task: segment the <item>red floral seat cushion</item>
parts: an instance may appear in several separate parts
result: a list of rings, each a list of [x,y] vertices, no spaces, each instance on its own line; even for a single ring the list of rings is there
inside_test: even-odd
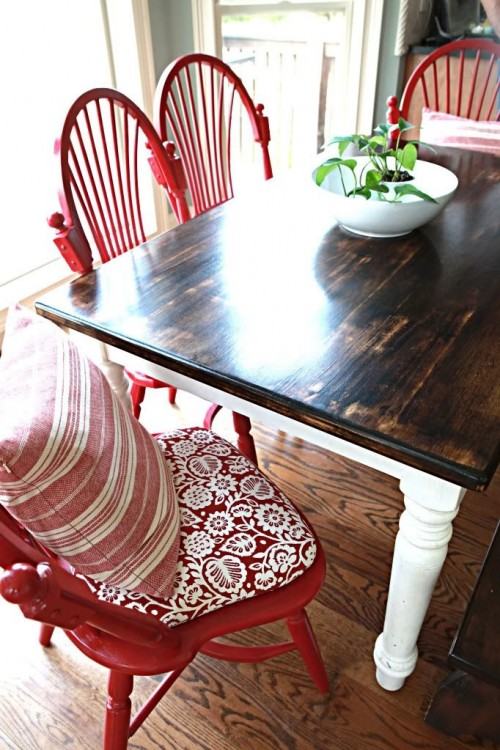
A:
[[[155,436],[172,470],[181,513],[181,538],[173,595],[165,600],[84,579],[99,599],[151,614],[172,627],[230,604],[285,585],[300,576],[315,561],[316,543],[313,531],[291,502],[247,459],[229,442],[204,429],[190,428]]]

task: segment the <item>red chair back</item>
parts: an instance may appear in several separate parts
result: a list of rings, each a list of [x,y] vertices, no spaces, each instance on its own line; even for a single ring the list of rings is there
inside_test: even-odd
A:
[[[498,60],[500,56],[500,45],[492,40],[478,39],[463,39],[448,43],[432,52],[415,68],[406,85],[402,96],[400,109],[403,117],[416,125],[420,124],[420,113],[423,105],[433,110],[477,120],[495,120],[500,118],[497,99],[500,86],[498,71]]]
[[[48,222],[66,235],[55,240],[63,255],[77,254],[76,265],[66,258],[72,269],[83,273],[91,268],[93,258],[99,257],[104,262],[144,242],[155,226],[148,228],[152,204],[152,193],[147,207],[144,200],[147,191],[152,191],[151,172],[147,164],[148,159],[159,182],[165,182],[165,172],[168,168],[165,151],[150,120],[133,101],[116,90],[101,88],[91,90],[81,95],[69,109],[60,139],[56,143],[56,152],[60,158],[62,185],[60,197],[64,217],[57,213]]]
[[[180,223],[191,217],[186,198],[186,189],[191,195],[192,215],[197,215],[234,197],[234,148],[240,148],[247,135],[245,128],[249,126],[252,139],[259,147],[264,179],[273,177],[268,148],[270,137],[268,120],[261,104],[255,106],[242,81],[229,66],[219,59],[203,53],[192,53],[179,58],[165,70],[158,84],[155,97],[155,123],[162,141],[167,143],[167,151],[171,161],[171,172],[176,178],[171,192],[175,194],[174,209]],[[176,148],[181,161],[173,162]]]

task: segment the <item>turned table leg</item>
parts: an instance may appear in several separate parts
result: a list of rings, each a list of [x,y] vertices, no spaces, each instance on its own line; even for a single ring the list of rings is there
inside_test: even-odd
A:
[[[101,345],[102,349],[101,354],[101,358],[96,362],[107,378],[113,391],[128,410],[132,411],[132,402],[129,390],[131,385],[124,372],[124,367],[110,360],[108,356],[107,350],[105,345]]]
[[[102,342],[76,331],[66,329],[72,340],[104,373],[113,391],[128,410],[132,411],[132,402],[129,391],[131,385],[124,372],[125,367],[109,359],[107,346]]]
[[[404,497],[405,511],[401,514],[399,531],[396,538],[384,627],[375,644],[374,654],[377,681],[384,689],[394,691],[400,689],[415,667],[418,653],[416,644],[435,585],[447,554],[448,543],[452,535],[452,522],[457,513],[465,491],[460,487],[418,471],[409,470],[400,483]]]

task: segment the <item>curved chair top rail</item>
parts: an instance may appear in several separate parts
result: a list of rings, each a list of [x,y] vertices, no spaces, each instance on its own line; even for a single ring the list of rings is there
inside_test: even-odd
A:
[[[229,65],[217,58],[203,53],[191,53],[178,58],[163,72],[156,90],[154,105],[154,121],[163,142],[173,140],[180,157],[196,215],[233,197],[234,192],[231,171],[232,141],[242,137],[241,133],[233,134],[233,130],[238,127],[235,111],[238,101],[246,113],[254,141],[260,145],[265,180],[273,176],[268,150],[270,137],[268,120],[263,112],[263,104],[255,105],[242,81]]]
[[[407,120],[412,98],[419,83],[422,89],[424,105],[434,110],[478,120],[495,120],[500,118],[497,102],[500,85],[498,70],[498,61],[500,57],[500,44],[492,40],[480,39],[463,39],[453,41],[438,48],[425,57],[416,67],[407,82],[402,96],[400,109],[403,117]],[[477,52],[472,56],[468,56],[466,52]],[[452,70],[452,65],[459,70]],[[452,64],[453,57],[456,61]]]
[[[196,52],[181,56],[172,62],[164,71],[157,85],[154,104],[154,121],[157,126],[161,139],[167,140],[166,121],[164,116],[167,106],[167,100],[171,95],[173,82],[180,79],[181,72],[185,72],[187,86],[189,86],[190,79],[188,69],[190,65],[207,66],[214,71],[216,71],[232,85],[246,109],[250,118],[255,140],[259,140],[261,136],[257,115],[263,108],[263,104],[255,105],[242,80],[227,63],[216,57],[205,53]],[[211,95],[215,93],[212,88]]]
[[[65,120],[61,136],[56,142],[55,152],[60,156],[62,183],[60,199],[66,223],[88,237],[89,231],[103,263],[145,241],[144,210],[141,193],[144,180],[138,155],[144,156],[144,162],[154,160],[153,170],[158,169],[163,177],[169,169],[164,148],[150,120],[132,100],[120,92],[110,88],[95,88],[80,95],[70,107]],[[57,218],[52,225],[57,226]],[[146,173],[149,178],[149,166]]]

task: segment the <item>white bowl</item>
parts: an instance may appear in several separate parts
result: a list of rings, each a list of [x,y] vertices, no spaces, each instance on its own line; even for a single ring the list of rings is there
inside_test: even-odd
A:
[[[400,203],[394,204],[373,196],[368,200],[362,196],[346,197],[343,190],[340,172],[348,193],[354,187],[354,179],[351,171],[345,167],[333,170],[325,179],[319,188],[328,192],[331,197],[332,213],[341,226],[354,233],[366,236],[381,237],[395,237],[405,235],[436,217],[451,198],[458,185],[458,179],[450,170],[430,162],[417,160],[415,167],[411,172],[414,178],[411,182],[415,187],[431,196],[437,203],[426,201],[412,195],[403,196]],[[368,157],[355,157],[357,164],[355,171],[358,175],[369,160]],[[312,175],[315,182],[317,166]],[[328,157],[323,155],[322,162]],[[386,183],[391,191],[391,185]]]

